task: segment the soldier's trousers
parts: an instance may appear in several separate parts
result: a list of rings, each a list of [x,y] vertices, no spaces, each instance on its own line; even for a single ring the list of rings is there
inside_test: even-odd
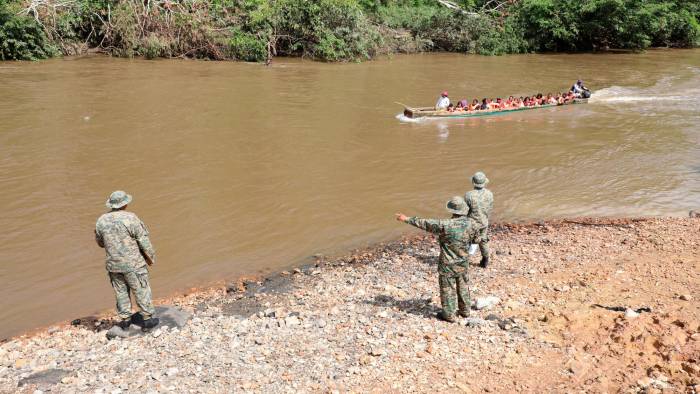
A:
[[[483,258],[489,258],[489,248],[488,241],[489,243],[488,231],[488,227],[484,227],[486,228],[482,228],[479,232],[479,246],[482,257]]]
[[[443,311],[446,315],[454,316],[457,310],[465,314],[469,314],[470,302],[470,298],[468,284],[468,278],[467,273],[456,275],[450,275],[439,273],[439,280],[441,304]]]
[[[109,272],[109,277],[115,293],[118,314],[121,319],[126,319],[132,316],[131,305],[130,292],[133,293],[134,297],[144,319],[148,319],[156,312],[152,302],[152,296],[150,287],[148,270],[144,268],[133,272],[125,272],[123,273]]]

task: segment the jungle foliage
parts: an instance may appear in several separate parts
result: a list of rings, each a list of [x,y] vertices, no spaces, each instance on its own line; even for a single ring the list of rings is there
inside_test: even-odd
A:
[[[689,0],[661,1],[654,0],[522,0],[515,5],[512,10],[516,24],[523,32],[531,49],[535,51],[583,51],[612,48],[629,49],[644,49],[652,46],[661,47],[688,47],[697,46],[700,38],[700,26],[697,21],[700,16],[700,2]]]
[[[8,4],[0,0],[0,60],[35,60],[48,58],[57,54],[56,48],[52,45],[50,41],[46,36],[42,26],[33,18],[23,13],[21,8],[16,4]]]
[[[509,53],[622,49],[642,50],[651,47],[692,47],[700,45],[700,2],[694,0],[457,0],[460,10],[450,9],[434,0],[0,0],[0,60],[35,60],[62,54],[75,54],[97,51],[119,56],[142,56],[147,58],[182,57],[252,61],[268,61],[275,56],[299,56],[326,61],[356,61],[396,52],[441,51],[494,55]]]

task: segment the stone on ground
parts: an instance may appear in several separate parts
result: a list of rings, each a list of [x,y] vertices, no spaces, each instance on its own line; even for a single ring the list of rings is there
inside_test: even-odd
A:
[[[54,385],[58,383],[65,377],[72,372],[67,370],[61,369],[49,369],[34,373],[24,378],[19,381],[18,386],[21,387],[27,385],[35,385],[39,387],[44,388]]]
[[[155,315],[160,321],[158,327],[183,328],[187,322],[191,317],[191,313],[183,311],[182,309],[168,305],[157,306],[156,309]],[[140,326],[143,320],[138,313],[132,317],[132,323],[129,328],[125,330],[116,325],[112,327],[107,331],[106,335],[108,339],[121,338],[129,338],[145,334],[145,333]]]
[[[478,310],[487,309],[489,309],[501,302],[501,299],[495,296],[486,296],[488,297],[483,297],[477,298],[477,299],[474,305],[474,308]]]

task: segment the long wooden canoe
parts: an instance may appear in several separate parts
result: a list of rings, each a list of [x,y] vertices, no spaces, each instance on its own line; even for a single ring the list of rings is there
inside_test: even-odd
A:
[[[582,99],[576,99],[567,104],[550,104],[531,107],[525,107],[512,109],[496,110],[462,111],[457,111],[449,112],[445,110],[436,111],[434,107],[424,107],[414,108],[401,104],[404,108],[404,116],[414,119],[419,118],[465,118],[491,116],[501,115],[530,110],[555,107],[564,105],[579,104],[584,104],[588,102],[588,99]]]

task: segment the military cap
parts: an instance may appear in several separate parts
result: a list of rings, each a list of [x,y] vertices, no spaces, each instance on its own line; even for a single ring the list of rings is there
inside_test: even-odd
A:
[[[454,214],[463,215],[467,215],[469,210],[468,206],[464,199],[460,196],[455,196],[448,201],[446,205],[446,209],[450,212]]]
[[[483,188],[489,181],[485,174],[482,172],[476,172],[472,177],[472,183],[475,187],[479,188]]]
[[[117,209],[122,207],[128,204],[132,201],[132,196],[123,191],[119,190],[112,193],[106,203],[106,206],[111,209]]]

